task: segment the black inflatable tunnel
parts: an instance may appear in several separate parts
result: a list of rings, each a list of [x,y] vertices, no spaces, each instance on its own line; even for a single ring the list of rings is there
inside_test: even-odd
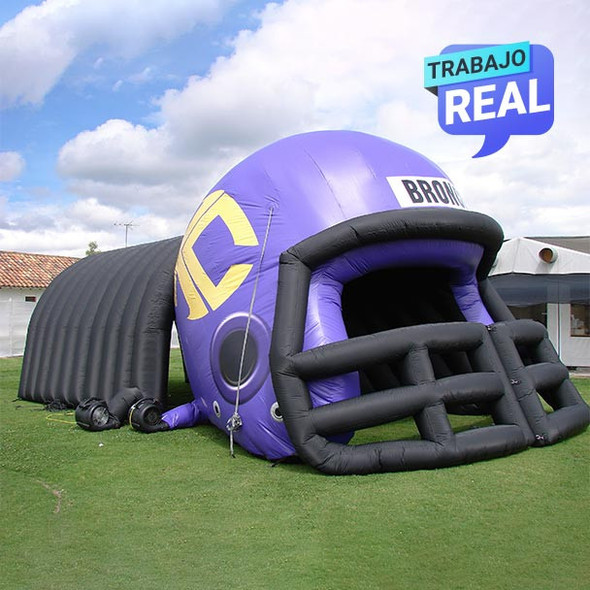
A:
[[[110,426],[125,418],[130,405],[141,398],[151,398],[164,404],[167,388],[171,332],[174,319],[173,280],[175,262],[182,239],[178,237],[171,239],[103,253],[84,258],[61,273],[50,285],[41,298],[32,316],[28,331],[18,396],[23,399],[47,404],[57,402],[72,408],[90,399],[101,400],[115,419]]]

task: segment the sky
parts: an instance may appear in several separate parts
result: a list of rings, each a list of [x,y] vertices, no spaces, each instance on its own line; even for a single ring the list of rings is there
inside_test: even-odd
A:
[[[530,0],[483,2],[475,0],[289,0],[274,2],[243,0],[46,0],[42,3],[2,0],[0,13],[0,250],[83,256],[91,240],[103,251],[131,245],[182,235],[200,201],[223,174],[254,151],[285,136],[320,129],[353,129],[388,138],[426,155],[448,174],[470,209],[487,213],[501,224],[506,237],[590,235],[590,119],[584,90],[590,77],[589,5],[587,0],[560,1]],[[544,135],[513,136],[497,154],[475,159],[484,137],[448,135],[438,125],[436,97],[423,87],[423,60],[449,45],[512,43],[524,41],[548,46],[555,58],[555,122]]]

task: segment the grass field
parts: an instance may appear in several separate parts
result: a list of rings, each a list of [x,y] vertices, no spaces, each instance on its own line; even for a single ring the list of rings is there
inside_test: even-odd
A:
[[[590,431],[551,447],[530,449],[506,458],[441,470],[359,476],[328,477],[300,464],[273,466],[238,449],[234,460],[229,455],[226,436],[210,426],[145,436],[128,428],[91,434],[75,426],[73,412],[48,413],[40,405],[16,400],[21,359],[0,359],[1,492],[0,551],[0,588],[12,590],[173,589],[339,590],[344,589],[589,589],[590,527]],[[178,355],[173,355],[170,387],[177,401],[187,394]],[[590,397],[590,379],[577,379],[575,383],[588,401]]]

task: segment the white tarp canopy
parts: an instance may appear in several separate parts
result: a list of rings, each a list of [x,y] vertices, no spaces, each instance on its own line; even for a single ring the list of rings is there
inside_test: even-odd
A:
[[[516,238],[504,242],[490,275],[493,285],[508,305],[530,305],[538,303],[590,303],[590,254],[527,238]]]

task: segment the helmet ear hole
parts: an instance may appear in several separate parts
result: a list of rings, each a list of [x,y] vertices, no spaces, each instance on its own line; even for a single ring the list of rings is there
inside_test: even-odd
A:
[[[240,312],[228,316],[220,322],[212,336],[210,347],[210,362],[211,374],[219,392],[225,401],[234,405],[239,382],[240,382],[240,402],[245,402],[252,398],[261,388],[269,376],[269,352],[271,337],[270,330],[264,321],[254,313],[250,316],[246,313]]]
[[[245,382],[252,373],[258,360],[258,347],[254,338],[249,334],[246,341],[246,345],[244,350],[244,339],[246,335],[245,329],[240,329],[231,332],[224,338],[219,351],[219,367],[222,375],[227,384],[233,387],[237,386],[239,381]],[[240,364],[242,364],[242,375],[239,374]],[[244,351],[243,364],[241,361],[242,351]]]
[[[278,402],[274,402],[270,409],[271,418],[277,422],[283,423],[283,417]]]

